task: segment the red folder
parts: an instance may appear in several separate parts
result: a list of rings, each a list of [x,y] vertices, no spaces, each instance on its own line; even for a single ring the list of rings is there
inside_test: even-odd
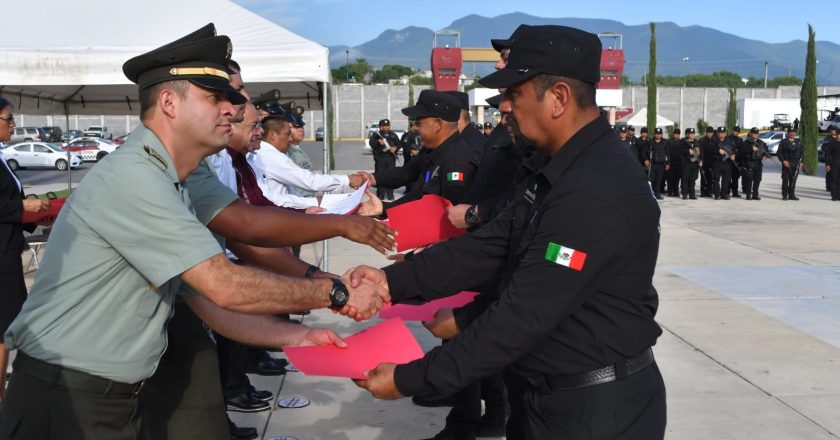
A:
[[[415,338],[402,320],[392,319],[366,329],[344,339],[348,346],[344,348],[339,348],[333,345],[319,346],[285,347],[284,350],[289,360],[299,371],[309,376],[326,376],[365,379],[364,373],[383,362],[398,363],[406,363],[422,357],[423,352]]]
[[[398,318],[407,321],[429,321],[433,319],[436,312],[442,308],[457,308],[473,301],[479,292],[463,291],[455,295],[435,300],[419,305],[400,304],[394,305],[386,305],[379,314],[379,318],[386,319]]]
[[[455,228],[448,219],[446,212],[446,208],[453,205],[448,200],[437,195],[424,195],[421,199],[403,204],[387,210],[390,227],[399,233],[395,238],[398,252],[434,243],[464,234],[467,230]]]
[[[22,223],[34,223],[50,217],[57,217],[67,198],[61,198],[59,199],[54,199],[49,201],[50,205],[48,209],[44,211],[36,213],[24,212],[23,215]]]

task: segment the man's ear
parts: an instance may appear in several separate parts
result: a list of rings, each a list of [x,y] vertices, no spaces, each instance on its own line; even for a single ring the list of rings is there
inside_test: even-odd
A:
[[[158,106],[163,114],[170,118],[174,119],[176,116],[176,109],[180,100],[180,99],[172,89],[164,88],[162,88],[158,97]]]

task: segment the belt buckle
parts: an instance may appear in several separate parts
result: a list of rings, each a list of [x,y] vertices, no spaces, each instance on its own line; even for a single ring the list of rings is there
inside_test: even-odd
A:
[[[130,394],[134,397],[138,396],[148,379],[144,379],[136,384],[134,390]]]

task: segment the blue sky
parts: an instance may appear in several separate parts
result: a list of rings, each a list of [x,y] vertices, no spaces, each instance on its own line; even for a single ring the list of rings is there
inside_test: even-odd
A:
[[[807,40],[807,23],[813,24],[818,40],[840,43],[840,26],[837,18],[839,10],[830,1],[780,2],[772,0],[723,0],[651,2],[633,2],[608,0],[592,1],[532,0],[518,2],[493,0],[470,1],[446,0],[401,1],[367,0],[233,0],[238,4],[302,36],[326,46],[343,45],[355,46],[375,38],[386,29],[400,29],[413,25],[437,30],[466,15],[475,14],[490,17],[513,12],[522,12],[536,16],[553,18],[564,17],[612,19],[630,25],[670,21],[682,26],[701,25],[744,37],[773,43],[786,42],[797,39]]]

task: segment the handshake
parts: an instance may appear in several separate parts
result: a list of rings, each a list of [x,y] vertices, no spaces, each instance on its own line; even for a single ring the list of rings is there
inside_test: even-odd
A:
[[[385,303],[389,303],[391,299],[388,289],[388,284],[384,271],[368,266],[362,265],[348,270],[341,278],[348,289],[349,298],[347,303],[335,312],[357,321],[368,320],[379,312]]]

